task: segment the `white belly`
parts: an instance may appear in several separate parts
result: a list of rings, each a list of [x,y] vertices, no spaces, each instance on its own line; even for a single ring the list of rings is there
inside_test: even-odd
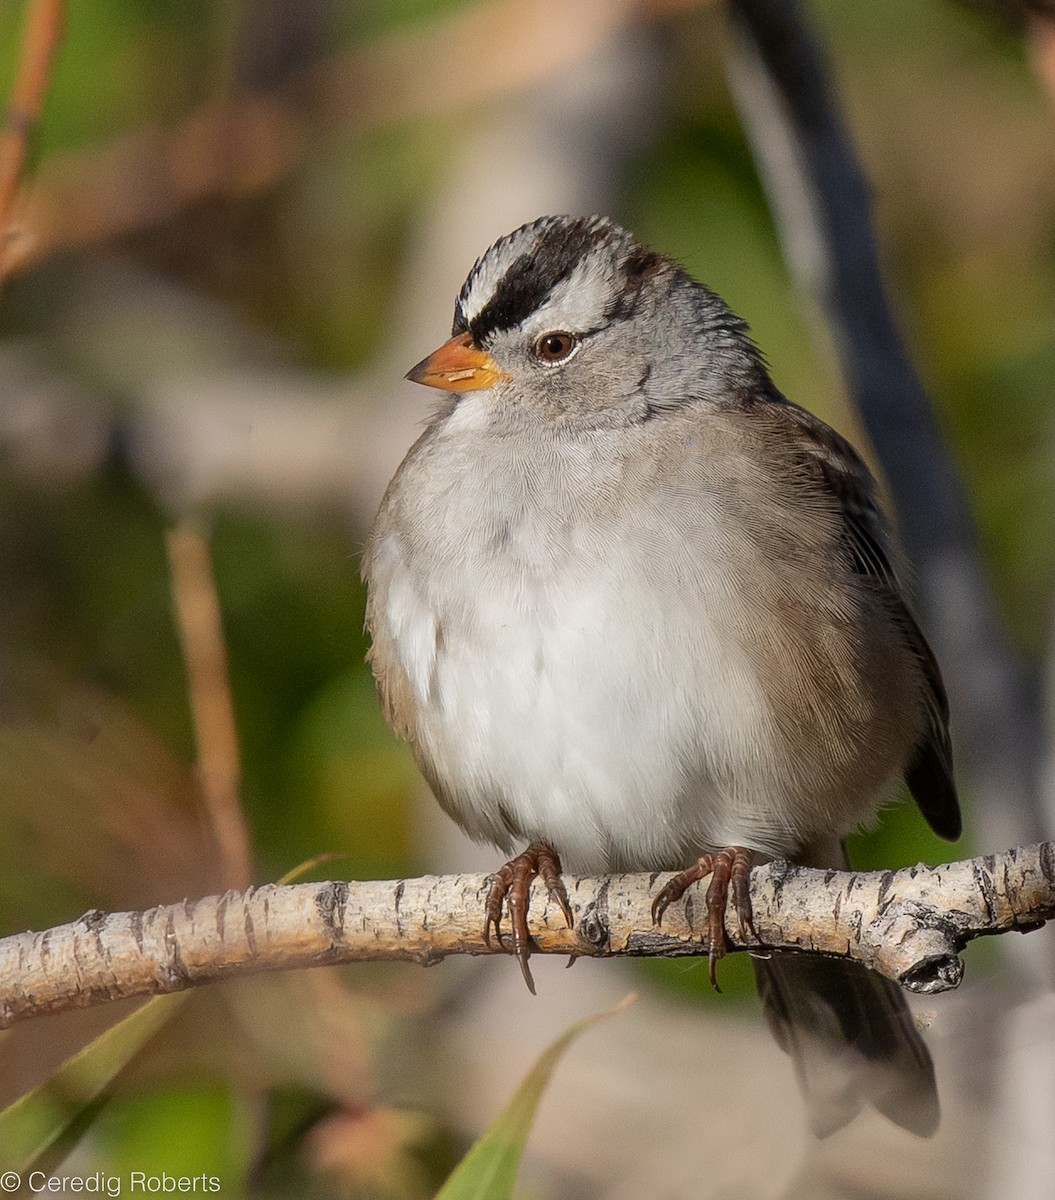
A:
[[[719,574],[680,588],[651,579],[634,552],[610,558],[574,547],[543,578],[523,565],[511,544],[500,563],[462,563],[458,573],[410,571],[394,539],[376,549],[393,568],[386,616],[418,705],[418,738],[454,814],[470,834],[508,848],[516,841],[542,837],[556,846],[569,870],[658,869],[681,865],[708,846],[743,844],[778,855],[795,847],[781,780],[782,752],[767,761],[761,748],[778,744],[761,686],[747,656],[713,617],[732,601]]]

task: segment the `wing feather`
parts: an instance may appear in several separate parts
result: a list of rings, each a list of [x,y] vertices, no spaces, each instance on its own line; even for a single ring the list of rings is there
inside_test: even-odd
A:
[[[822,479],[837,501],[847,550],[854,569],[874,582],[895,623],[919,663],[925,687],[926,720],[922,734],[905,769],[905,781],[924,816],[936,834],[953,841],[961,835],[961,818],[954,780],[947,694],[936,658],[907,603],[894,566],[889,532],[875,494],[875,482],[863,461],[848,441],[811,413],[778,396],[781,410],[794,423],[796,452],[809,474]]]

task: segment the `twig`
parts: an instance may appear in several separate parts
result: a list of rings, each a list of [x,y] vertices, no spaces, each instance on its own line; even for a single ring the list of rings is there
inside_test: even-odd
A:
[[[30,0],[25,20],[25,28],[12,96],[0,133],[0,286],[20,256],[16,246],[18,239],[13,224],[13,211],[28,150],[29,135],[41,113],[55,51],[61,38],[64,12],[64,0]]]
[[[384,881],[271,885],[133,913],[88,912],[76,922],[40,933],[25,933],[0,940],[0,1028],[29,1017],[130,997],[177,991],[226,978],[267,971],[374,960],[408,960],[430,966],[448,955],[502,952],[483,942],[481,913],[489,876],[471,875]],[[750,885],[758,943],[739,934],[731,911],[726,925],[734,948],[817,952],[852,958],[920,993],[934,993],[958,986],[964,970],[959,954],[967,942],[982,935],[1033,929],[1055,916],[1055,845],[1041,844],[932,868],[923,865],[894,872],[857,873],[814,870],[777,862],[755,869]],[[539,953],[600,957],[623,956],[669,957],[706,954],[706,911],[698,884],[654,928],[649,911],[658,878],[642,874],[566,880],[576,925],[571,931],[541,885],[532,889],[531,930]]]
[[[485,0],[384,36],[295,75],[287,86],[267,94],[249,93],[205,105],[172,126],[149,126],[101,145],[57,155],[42,165],[26,198],[24,222],[34,236],[19,270],[58,253],[159,225],[191,205],[211,197],[235,198],[268,190],[293,171],[318,142],[338,131],[342,138],[356,137],[406,121],[460,111],[535,84],[595,51],[619,29],[641,21],[665,19],[715,0],[583,0],[572,9],[558,0]],[[541,29],[559,30],[559,37],[538,37]],[[472,64],[472,69],[448,69],[451,63]]]
[[[1025,32],[1027,49],[1034,72],[1046,91],[1050,103],[1055,109],[1055,18],[1052,13],[1045,11],[1034,11],[1027,14]]]
[[[219,606],[214,584],[208,546],[200,531],[187,521],[166,534],[173,601],[188,679],[188,689],[198,753],[198,772],[205,806],[221,855],[225,881],[242,888],[249,884],[251,859],[247,834],[239,797],[240,769],[236,727],[228,679],[227,660]]]

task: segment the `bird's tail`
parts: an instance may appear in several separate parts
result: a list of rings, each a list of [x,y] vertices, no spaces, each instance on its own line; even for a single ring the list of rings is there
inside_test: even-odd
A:
[[[932,1060],[915,1026],[899,986],[854,962],[811,955],[782,954],[754,961],[757,986],[771,1030],[780,1046],[791,1056],[808,1109],[811,1128],[821,1138],[843,1127],[869,1102],[898,1125],[922,1137],[930,1137],[938,1128],[940,1112]]]

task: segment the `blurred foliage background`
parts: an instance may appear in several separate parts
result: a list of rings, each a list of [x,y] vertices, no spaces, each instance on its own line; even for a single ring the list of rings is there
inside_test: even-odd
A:
[[[0,335],[0,933],[68,921],[87,908],[137,908],[221,889],[232,882],[195,769],[196,742],[164,540],[167,528],[189,519],[208,531],[238,736],[241,805],[257,883],[326,851],[343,856],[315,873],[384,878],[469,863],[439,842],[410,757],[383,727],[366,665],[358,556],[379,490],[426,410],[401,373],[443,338],[463,274],[496,233],[458,209],[472,183],[501,188],[502,156],[465,158],[480,130],[515,141],[521,112],[538,141],[573,144],[582,115],[552,80],[611,57],[639,76],[620,92],[636,110],[610,117],[633,130],[609,157],[591,194],[644,240],[677,257],[747,317],[783,391],[859,438],[833,370],[789,284],[776,234],[722,73],[723,11],[718,3],[515,5],[498,0],[96,1],[72,5],[31,159],[24,209],[26,262],[4,290]],[[1042,15],[933,0],[816,0],[808,9],[831,51],[847,119],[869,174],[893,300],[972,500],[984,556],[1015,643],[1039,680],[1050,665],[1055,553],[1055,170],[1055,43]],[[70,1160],[81,1169],[221,1175],[225,1194],[420,1197],[432,1195],[471,1134],[450,1095],[458,1056],[436,1043],[445,1010],[495,976],[450,963],[433,973],[406,966],[254,981],[193,996],[129,1068]],[[96,1010],[17,1029],[0,1040],[0,1093],[9,1101],[119,1015]],[[894,865],[949,854],[905,805],[855,848],[860,864]],[[616,1195],[586,1172],[575,1181],[543,1168],[525,1195]],[[706,1008],[705,975],[667,964],[645,971],[644,987],[688,992]],[[0,91],[8,93],[25,10],[0,6]],[[427,288],[429,230],[461,221],[451,268]],[[735,993],[746,964],[730,962],[722,983]],[[554,85],[544,123],[531,106]]]

